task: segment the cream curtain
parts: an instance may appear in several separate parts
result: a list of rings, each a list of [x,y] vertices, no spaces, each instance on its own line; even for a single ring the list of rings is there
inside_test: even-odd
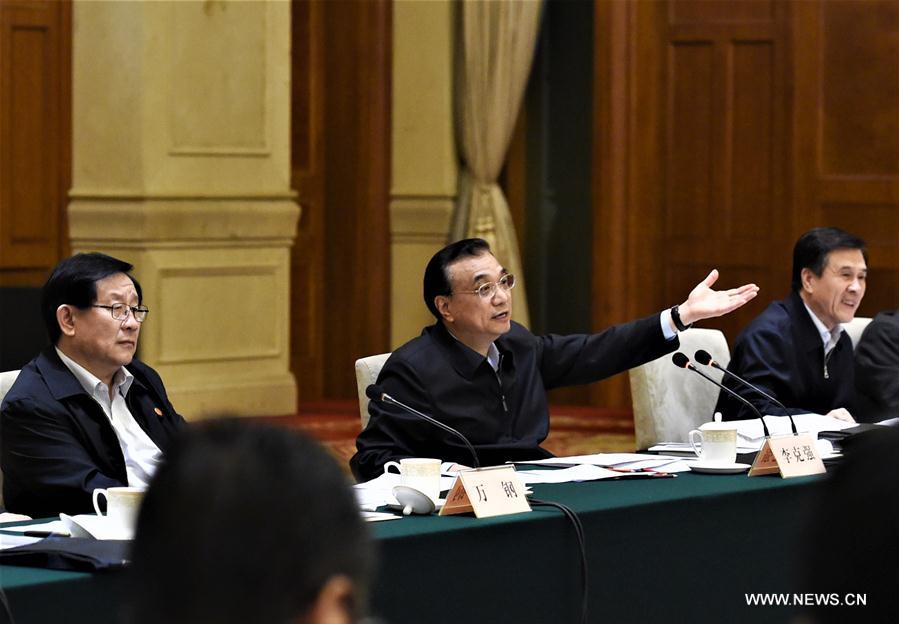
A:
[[[528,325],[529,321],[520,254],[508,205],[497,181],[508,147],[531,66],[538,33],[542,3],[538,0],[463,0],[459,5],[456,51],[456,128],[463,166],[456,209],[451,232],[452,240],[468,237],[479,237],[487,240],[497,257],[517,278],[514,316],[517,322]]]

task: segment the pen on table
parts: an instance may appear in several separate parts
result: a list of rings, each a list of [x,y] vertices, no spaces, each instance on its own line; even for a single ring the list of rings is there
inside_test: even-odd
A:
[[[66,534],[49,531],[32,530],[34,531],[24,531],[23,535],[26,537],[50,537],[52,536],[67,537]]]
[[[648,476],[659,477],[663,477],[676,476],[672,473],[665,472],[652,469],[638,469],[628,468],[606,467],[606,469],[616,472],[635,474],[644,474]]]

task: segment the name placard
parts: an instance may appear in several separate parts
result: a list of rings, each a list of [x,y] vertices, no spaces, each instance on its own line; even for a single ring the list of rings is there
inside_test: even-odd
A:
[[[826,469],[818,453],[816,443],[812,435],[808,433],[803,434],[775,437],[766,440],[750,470],[749,476],[757,476],[776,473],[780,472],[781,478],[787,478],[825,473]]]
[[[478,518],[484,518],[532,511],[525,495],[524,485],[511,465],[476,469],[460,472],[459,477],[450,491],[439,515],[443,516],[473,511]]]

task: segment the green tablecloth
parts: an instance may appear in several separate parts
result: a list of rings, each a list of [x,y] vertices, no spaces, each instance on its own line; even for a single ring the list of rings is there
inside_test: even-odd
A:
[[[798,592],[799,547],[816,478],[782,480],[778,477],[719,476],[684,473],[673,479],[649,479],[534,486],[535,497],[567,504],[579,514],[585,529],[589,569],[590,621],[616,624],[652,622],[788,622],[795,611],[786,607],[746,607],[744,592]],[[580,605],[579,555],[573,529],[558,510],[538,508],[528,514],[480,520],[470,516],[408,518],[370,525],[379,547],[380,563],[371,594],[372,610],[389,624],[457,622],[577,623]],[[93,575],[0,566],[0,582],[7,593],[17,624],[57,621],[63,612],[66,622],[113,622],[112,611],[97,607],[120,602],[122,576],[115,574]]]

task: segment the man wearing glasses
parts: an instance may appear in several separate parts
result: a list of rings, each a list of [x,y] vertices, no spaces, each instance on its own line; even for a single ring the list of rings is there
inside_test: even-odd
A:
[[[134,267],[125,262],[100,253],[87,253],[64,259],[52,272],[42,291],[42,314],[52,345],[25,366],[0,407],[0,458],[4,479],[4,501],[9,510],[38,517],[92,511],[91,495],[95,488],[147,485],[165,449],[184,421],[170,403],[159,375],[134,357],[141,325],[148,316],[138,281],[128,273]]]
[[[390,396],[460,431],[473,444],[482,466],[551,456],[539,446],[548,434],[549,421],[546,391],[556,387],[594,382],[674,351],[679,343],[676,336],[693,322],[731,312],[753,298],[759,289],[753,283],[728,291],[715,291],[710,288],[719,276],[715,270],[693,290],[685,302],[652,317],[613,327],[594,335],[536,336],[511,320],[514,279],[491,253],[488,244],[480,239],[466,239],[446,246],[431,259],[424,274],[424,301],[438,321],[392,354],[378,378],[378,384]],[[438,428],[395,407],[371,401],[369,426],[357,437],[357,452],[350,463],[357,480],[368,480],[381,474],[385,462],[411,456],[432,457],[467,465],[473,461],[463,442]]]

